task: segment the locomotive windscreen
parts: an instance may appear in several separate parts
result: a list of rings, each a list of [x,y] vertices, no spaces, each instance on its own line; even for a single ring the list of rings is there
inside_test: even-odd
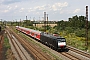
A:
[[[62,48],[66,46],[66,42],[65,38],[61,38],[57,39],[58,41],[58,47],[61,47]]]
[[[58,40],[57,38],[58,42],[60,41],[61,42],[66,42],[65,38],[59,38]]]

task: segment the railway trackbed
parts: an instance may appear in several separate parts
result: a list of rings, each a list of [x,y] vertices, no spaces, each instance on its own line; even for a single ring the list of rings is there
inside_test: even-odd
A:
[[[61,54],[65,56],[71,60],[82,60],[74,56],[67,52],[62,52]]]
[[[63,59],[65,60],[68,59],[68,60],[90,60],[90,55],[88,53],[85,53],[85,52],[80,52],[80,51],[77,51],[77,49],[71,48],[69,46],[66,47],[70,50],[68,52],[59,52],[59,53],[54,53],[54,54],[58,55],[60,57],[60,54],[62,57],[61,57]],[[27,41],[27,40],[25,40],[25,38],[21,38],[21,36],[18,36],[19,34],[18,35],[15,32],[12,32],[14,36],[16,37],[21,43],[30,52],[30,54],[32,54],[36,60],[40,60],[41,59],[41,60],[52,60],[50,58],[47,58],[45,55],[44,56],[40,56],[44,54],[39,51],[37,49],[33,49],[37,47],[34,47],[32,44]],[[37,50],[37,52],[34,51]],[[13,37],[14,38],[14,37]],[[51,49],[50,49],[51,50]],[[52,52],[53,53],[53,52]],[[86,54],[87,54],[87,55]],[[38,56],[37,56],[38,55]],[[64,56],[64,57],[63,57]]]
[[[12,35],[7,29],[6,33],[7,31],[7,35],[9,39],[9,41],[12,47],[12,49],[16,59],[19,60],[32,60],[32,59],[28,53],[27,52],[18,41],[15,37],[14,39],[13,33]]]
[[[70,46],[67,46],[67,48],[72,52],[70,53],[74,52],[73,56],[75,53],[75,56],[81,59],[88,60],[90,60],[90,53],[85,52],[81,50],[74,48]]]
[[[19,40],[20,43],[25,47],[25,48],[29,53],[32,54],[34,58],[34,60],[50,60],[50,57],[44,55],[46,55],[40,52],[35,46],[31,45],[29,42],[21,38],[20,36],[17,35],[16,33],[12,31],[11,29],[7,28],[7,30],[9,30],[11,32],[11,34],[10,33],[8,33],[10,38],[10,35],[12,35],[12,37],[10,39],[12,39],[12,40],[16,38],[17,40]],[[18,55],[25,55],[23,53]],[[23,59],[20,56],[21,60]],[[14,38],[12,39],[12,38]],[[16,42],[16,41],[15,42]],[[20,47],[19,47],[20,48]],[[21,49],[20,49],[21,50]],[[19,53],[19,52],[18,53]],[[25,59],[24,59],[25,60]],[[30,59],[29,60],[30,60]]]

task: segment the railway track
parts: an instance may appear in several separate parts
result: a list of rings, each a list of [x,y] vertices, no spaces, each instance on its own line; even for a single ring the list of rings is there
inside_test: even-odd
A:
[[[90,54],[86,52],[80,50],[69,46],[67,46],[68,50],[69,48],[71,52],[72,50],[73,52],[78,54],[80,56],[81,54],[81,59],[88,60],[90,60]],[[84,58],[83,59],[83,57],[84,57]]]
[[[59,53],[65,56],[71,60],[90,60],[90,54],[86,52],[80,50],[72,47],[71,46],[67,46],[67,47],[69,50],[69,52],[61,52]]]
[[[82,60],[74,56],[67,52],[62,52],[61,54],[65,56],[71,60]]]
[[[11,30],[12,33],[20,42],[28,51],[29,52],[33,55],[35,60],[50,60],[50,58],[46,56],[44,56],[46,55],[42,53],[37,49],[36,48],[36,47],[29,43],[27,40],[23,39],[14,32]]]
[[[18,41],[18,40],[14,38],[13,34],[8,31],[7,29],[6,31],[8,34],[7,35],[9,39],[9,41],[12,47],[13,47],[13,51],[17,60],[32,60],[32,59],[26,51],[21,45]]]

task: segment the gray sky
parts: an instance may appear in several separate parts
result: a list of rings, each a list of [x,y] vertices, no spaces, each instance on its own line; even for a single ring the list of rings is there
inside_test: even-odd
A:
[[[15,20],[13,21],[18,20],[19,22],[20,18],[22,20],[26,19],[26,15],[27,16],[29,20],[30,18],[32,21],[35,16],[35,20],[40,20],[38,19],[42,20],[43,15],[44,17],[44,12],[46,12],[48,14],[49,18],[49,20],[53,20],[57,21],[64,20],[68,20],[68,18],[69,18],[76,15],[80,16],[82,16],[80,15],[85,16],[85,7],[88,6],[89,8],[90,4],[90,0],[0,0],[0,19],[7,20],[7,21],[11,21]],[[90,9],[88,10],[90,11]],[[88,13],[90,14],[90,12]]]

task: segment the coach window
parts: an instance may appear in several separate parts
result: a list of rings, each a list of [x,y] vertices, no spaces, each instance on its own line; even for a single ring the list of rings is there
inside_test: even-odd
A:
[[[29,33],[32,34],[32,32]]]
[[[37,36],[37,34],[33,35],[36,36]]]
[[[31,32],[30,33],[31,35]]]

